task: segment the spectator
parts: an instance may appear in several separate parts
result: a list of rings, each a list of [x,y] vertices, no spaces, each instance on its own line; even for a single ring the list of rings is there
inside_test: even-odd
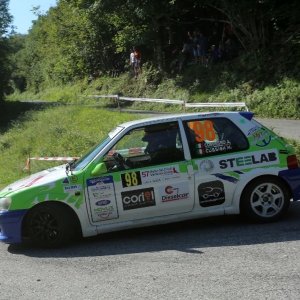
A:
[[[171,71],[176,70],[180,69],[179,68],[179,61],[180,61],[179,59],[180,51],[178,47],[179,46],[175,46],[175,47],[172,52],[171,55],[171,60],[170,67]]]
[[[221,43],[221,38],[218,34],[216,29],[215,28],[212,34],[209,39],[210,46],[211,45],[219,45],[220,41]]]
[[[199,38],[199,34],[198,36],[197,31],[194,31],[193,34],[193,38],[192,42],[193,48],[193,53],[195,65],[196,63],[197,65],[200,61],[200,55]]]
[[[99,72],[98,71],[94,71],[93,74],[90,75],[88,79],[88,84],[89,84],[94,80],[99,77]]]
[[[186,42],[189,42],[187,41],[193,42],[193,35],[191,31],[188,31],[187,34]]]
[[[228,39],[225,43],[224,51],[225,57],[225,59],[230,60],[238,56],[238,49],[235,44],[235,43],[232,39]]]
[[[132,71],[134,74],[135,76],[135,69],[134,71],[135,65],[135,58],[133,49],[130,49],[130,67]]]
[[[183,56],[183,57],[180,63],[179,70],[181,71],[190,60],[192,56],[193,51],[192,47],[192,43],[191,40],[188,40],[184,45],[182,50]]]
[[[217,61],[222,62],[224,58],[224,50],[222,44],[220,43],[218,47],[219,56],[219,60]]]
[[[217,49],[215,45],[212,45],[210,48],[209,53],[208,51],[208,56],[207,65],[210,66],[217,63],[221,61],[221,54],[218,47]]]
[[[113,63],[113,66],[111,72],[111,77],[115,78],[119,77],[120,73],[121,69],[120,71],[120,66],[118,61],[116,59]]]
[[[140,51],[136,48],[133,48],[134,52],[135,61],[134,65],[135,77],[137,78],[138,75],[141,74],[141,55]]]
[[[206,37],[204,36],[202,32],[200,32],[199,42],[200,58],[200,63],[201,65],[205,65],[206,63],[206,56],[208,41]]]
[[[210,49],[208,50],[207,57],[207,66],[209,66],[209,67],[213,64],[215,63],[215,45],[211,45]]]

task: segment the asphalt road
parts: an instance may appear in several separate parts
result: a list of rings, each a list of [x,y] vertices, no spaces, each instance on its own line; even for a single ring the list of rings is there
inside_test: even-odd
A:
[[[293,139],[299,141],[300,141],[300,120],[296,120],[278,119],[271,119],[255,118],[255,120],[256,120],[273,131],[278,135],[287,138]]]
[[[36,249],[27,244],[23,245],[10,245],[0,244],[0,299],[22,299],[26,300],[55,299],[86,299],[126,299],[131,300],[156,299],[249,300],[278,300],[285,299],[298,300],[300,296],[300,233],[300,202],[292,203],[284,221],[270,224],[252,224],[240,219],[238,216],[216,217],[154,227],[123,231],[80,240],[63,249],[49,250]]]

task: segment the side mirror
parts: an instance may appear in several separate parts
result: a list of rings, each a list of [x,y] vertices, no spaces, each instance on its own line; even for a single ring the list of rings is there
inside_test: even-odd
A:
[[[96,176],[101,175],[107,173],[107,168],[105,164],[105,163],[102,162],[102,163],[97,164],[95,168],[92,170],[91,174],[92,176]]]

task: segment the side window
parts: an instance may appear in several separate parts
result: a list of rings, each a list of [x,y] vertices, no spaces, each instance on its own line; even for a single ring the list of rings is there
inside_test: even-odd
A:
[[[176,121],[171,123],[166,123],[136,128],[130,131],[121,138],[110,150],[104,157],[103,161],[106,165],[109,172],[117,171],[127,169],[138,168],[175,162],[179,161],[184,159],[183,149],[178,124]]]
[[[211,119],[204,119],[198,120],[188,121],[184,123],[185,130],[187,137],[192,158],[196,158],[200,157],[209,156],[216,154],[227,153],[245,150],[249,148],[248,140],[246,137],[238,127],[228,119],[224,118],[215,118]]]

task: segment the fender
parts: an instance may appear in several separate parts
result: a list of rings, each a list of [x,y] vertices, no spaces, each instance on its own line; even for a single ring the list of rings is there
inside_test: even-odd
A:
[[[286,169],[286,168],[271,167],[269,168],[257,168],[243,174],[242,180],[239,181],[235,189],[232,200],[232,204],[231,209],[227,211],[225,208],[225,214],[235,214],[240,213],[240,202],[242,193],[247,184],[254,179],[260,176],[278,176],[279,172]]]
[[[62,193],[56,193],[42,194],[38,195],[34,198],[29,199],[24,201],[24,205],[29,209],[38,204],[43,203],[47,201],[64,203],[70,207],[74,212],[77,216],[81,227],[83,237],[85,237],[97,235],[97,226],[92,225],[87,214],[87,208],[86,208],[84,192],[82,190],[81,195],[77,196],[73,194],[69,193],[70,194]]]

